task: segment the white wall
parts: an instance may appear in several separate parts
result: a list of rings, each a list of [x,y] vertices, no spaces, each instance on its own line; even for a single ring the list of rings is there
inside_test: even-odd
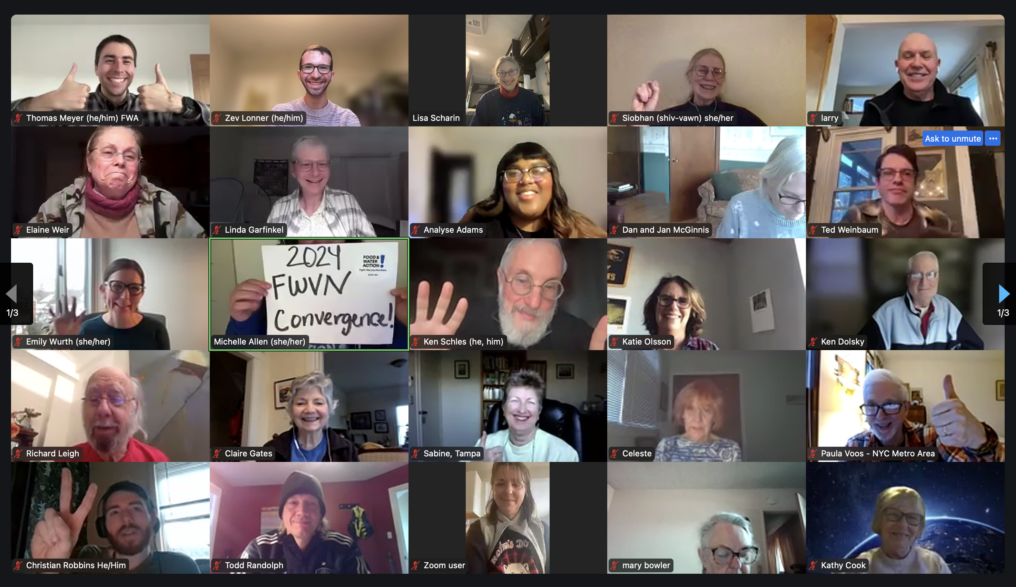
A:
[[[564,186],[571,208],[588,216],[600,227],[606,229],[607,205],[603,190],[607,180],[605,157],[607,150],[607,135],[605,127],[532,127],[520,132],[516,129],[498,127],[443,128],[448,141],[447,153],[460,155],[469,154],[474,157],[472,202],[476,203],[487,198],[491,194],[496,178],[495,173],[500,159],[516,144],[522,142],[536,142],[543,146],[554,158],[557,164],[554,177]]]
[[[804,395],[806,372],[805,353],[800,351],[776,351],[763,353],[746,351],[728,351],[717,353],[661,353],[663,360],[662,369],[670,392],[670,396],[666,428],[660,431],[663,436],[676,434],[678,429],[672,424],[673,394],[681,390],[673,390],[673,377],[680,375],[738,374],[740,382],[742,449],[744,461],[765,462],[790,462],[798,459],[805,439],[806,405],[787,405],[786,395]]]
[[[389,432],[385,434],[377,433],[372,430],[368,431],[358,430],[350,432],[367,434],[368,441],[380,443],[384,437],[388,437],[392,447],[401,446],[401,439],[398,434],[398,424],[396,416],[396,406],[408,404],[407,390],[404,386],[400,386],[347,392],[346,413],[359,412],[371,412],[372,425],[374,421],[374,410],[384,410],[389,428]]]
[[[796,491],[787,489],[730,490],[722,489],[696,490],[615,490],[608,514],[608,557],[613,558],[673,558],[675,573],[701,573],[702,567],[697,555],[699,545],[698,528],[713,514],[725,511],[736,512],[749,518],[760,552],[758,562],[752,566],[752,573],[768,573],[767,546],[765,542],[764,511],[797,511],[797,492],[804,493],[803,487]],[[776,505],[768,505],[767,498],[776,497]]]
[[[805,311],[806,303],[805,286],[796,244],[793,239],[736,239],[731,245],[732,268],[730,267],[732,296],[730,300],[729,311],[732,317],[734,348],[741,350],[799,350],[805,339]],[[752,333],[750,296],[766,289],[770,289],[775,329],[756,333]]]
[[[988,351],[964,353],[951,353],[947,351],[922,351],[920,358],[908,353],[900,354],[890,351],[882,353],[884,367],[890,370],[913,388],[921,388],[923,397],[923,403],[928,412],[928,424],[933,407],[944,400],[943,378],[951,373],[956,394],[977,418],[992,427],[1000,437],[1005,437],[1005,403],[995,399],[995,382],[1005,379],[1005,351]]]
[[[321,352],[281,352],[245,353],[256,362],[252,380],[249,384],[255,397],[248,396],[246,403],[248,407],[244,423],[245,431],[250,446],[260,446],[270,441],[273,434],[280,434],[290,428],[291,424],[285,409],[276,409],[274,398],[274,382],[292,378],[322,369],[323,358]]]
[[[589,351],[528,351],[526,355],[527,361],[547,361],[547,397],[573,406],[581,410],[582,402],[593,399],[594,391],[590,389],[589,372]],[[557,379],[557,368],[558,364],[574,364],[574,379]],[[597,391],[603,395],[605,390]]]
[[[34,97],[57,89],[68,74],[73,62],[79,66],[76,81],[89,85],[94,92],[100,83],[94,72],[96,46],[105,37],[115,34],[126,36],[133,42],[137,50],[137,61],[134,80],[130,89],[135,94],[140,86],[155,83],[155,65],[158,63],[169,87],[173,92],[189,97],[194,96],[190,60],[192,54],[210,54],[210,29],[208,24],[170,24],[166,25],[116,24],[20,25],[11,22],[11,100]],[[38,50],[44,38],[45,50]]]
[[[610,508],[610,507],[614,493],[614,490],[612,486],[608,484],[607,487],[607,505],[608,513]]]
[[[626,287],[607,287],[607,296],[630,296],[629,323],[624,334],[649,334],[643,324],[643,304],[664,275],[680,276],[690,281],[703,297],[707,316],[702,337],[713,341],[723,350],[735,349],[734,326],[729,310],[732,298],[729,294],[733,284],[728,270],[733,262],[733,252],[729,244],[720,241],[691,239],[626,239],[612,242],[633,246]]]
[[[120,258],[132,259],[138,262],[145,271],[146,289],[140,305],[140,311],[165,315],[172,349],[195,350],[208,349],[208,309],[209,305],[208,250],[208,241],[204,239],[103,239],[105,257],[103,265]],[[99,305],[94,311],[102,311],[103,307]]]
[[[818,445],[827,447],[845,446],[847,440],[854,435],[868,429],[859,407],[863,404],[863,396],[859,385],[857,391],[847,392],[836,382],[835,370],[837,365],[836,356],[840,357],[859,372],[862,383],[865,371],[865,351],[821,351],[819,382]]]
[[[431,169],[433,164],[433,150],[446,151],[453,147],[448,134],[449,128],[435,127],[409,127],[408,134],[409,156],[409,175],[410,179],[408,193],[408,216],[410,223],[431,222],[435,221],[435,209],[437,204],[434,200]]]
[[[481,436],[481,355],[479,351],[459,350],[451,350],[440,353],[439,393],[441,442],[439,446],[458,447],[466,447],[475,445]],[[469,360],[469,379],[455,379],[454,374],[454,360]],[[434,405],[427,410],[434,415]]]
[[[612,15],[608,17],[607,74],[608,110],[630,110],[635,88],[648,80],[659,81],[661,89],[661,99],[658,108],[663,109],[682,104],[688,100],[690,87],[685,75],[690,58],[699,50],[711,47],[717,49],[725,57],[727,74],[723,91],[723,100],[747,108],[769,125],[800,125],[806,109],[805,98],[805,30],[805,15],[729,15],[717,16],[670,15],[620,16]]]

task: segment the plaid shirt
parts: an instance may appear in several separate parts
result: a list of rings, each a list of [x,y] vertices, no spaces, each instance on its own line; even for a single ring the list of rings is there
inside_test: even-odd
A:
[[[709,340],[697,337],[693,337],[687,341],[687,342],[681,350],[719,350],[718,345]]]
[[[311,237],[375,237],[376,235],[372,225],[353,195],[347,192],[326,187],[324,193],[321,211],[324,222],[330,230],[330,234],[313,234],[312,218],[307,216],[300,206],[300,192],[299,188],[289,195],[281,198],[272,205],[267,224],[279,223],[288,225],[288,236]]]
[[[97,91],[90,93],[86,102],[85,111],[118,112],[144,112],[143,120],[145,126],[209,126],[209,105],[194,100],[197,110],[176,114],[169,112],[162,112],[142,111],[138,94],[128,92],[128,98],[118,105],[112,104],[104,95]],[[20,104],[29,98],[24,98],[11,102],[12,112],[21,110]]]
[[[987,439],[984,445],[977,450],[959,447],[948,446],[942,443],[934,426],[921,424],[904,420],[904,447],[936,447],[940,456],[940,460],[948,462],[1004,462],[1004,444],[1000,442],[997,434],[988,424],[983,424]],[[883,446],[871,430],[857,434],[847,441],[846,447],[879,447]]]

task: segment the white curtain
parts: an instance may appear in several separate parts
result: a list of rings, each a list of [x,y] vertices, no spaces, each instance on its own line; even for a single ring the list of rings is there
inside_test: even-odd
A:
[[[1005,169],[1004,156],[1004,152],[995,152],[995,164],[1000,194],[1004,214],[1005,202],[1004,186],[1005,184],[1004,175]]]
[[[978,92],[982,103],[984,123],[989,127],[1005,127],[1004,110],[1004,97],[999,80],[998,70],[993,50],[986,46],[981,48],[977,61]]]

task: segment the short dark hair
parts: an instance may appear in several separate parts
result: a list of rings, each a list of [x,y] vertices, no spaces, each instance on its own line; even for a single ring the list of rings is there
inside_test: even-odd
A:
[[[668,276],[660,279],[659,283],[645,302],[643,311],[644,325],[650,335],[658,335],[659,326],[656,320],[656,309],[660,293],[664,287],[670,283],[675,283],[684,289],[690,300],[690,307],[692,313],[688,320],[686,327],[686,337],[698,337],[702,332],[706,316],[704,301],[695,287],[687,280],[680,276]]]
[[[525,387],[536,390],[538,394],[540,407],[542,408],[545,399],[546,387],[544,380],[538,373],[528,370],[520,370],[511,374],[505,384],[504,389],[504,401],[507,401],[512,389]]]
[[[145,283],[145,274],[139,263],[131,259],[120,258],[110,263],[107,267],[103,275],[103,282],[108,281],[111,276],[115,273],[122,270],[133,270],[141,277],[143,286]]]
[[[877,174],[882,168],[882,163],[886,156],[893,154],[905,158],[911,165],[916,175],[918,172],[918,161],[916,151],[908,145],[904,144],[897,144],[889,147],[877,158],[875,167]]]
[[[102,40],[98,45],[95,52],[95,65],[98,66],[102,51],[107,44],[114,43],[119,43],[128,45],[131,49],[134,61],[137,62],[137,51],[135,46],[131,40],[124,36],[120,35],[111,35]]]
[[[303,64],[302,57],[308,52],[319,52],[328,55],[330,63],[329,64],[331,67],[333,64],[333,59],[332,54],[329,49],[323,46],[319,45],[313,45],[306,48],[301,54],[299,66],[302,68]]]

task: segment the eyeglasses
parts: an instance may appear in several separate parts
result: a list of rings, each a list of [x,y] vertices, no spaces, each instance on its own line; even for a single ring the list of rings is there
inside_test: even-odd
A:
[[[784,195],[783,193],[779,193],[779,199],[782,203],[790,205],[797,205],[801,204],[806,203],[806,199],[798,198],[791,196]]]
[[[907,524],[913,526],[919,526],[924,519],[924,515],[920,514],[906,514],[899,510],[894,508],[886,508],[883,513],[886,519],[891,522],[897,522],[906,517]]]
[[[703,78],[707,77],[709,73],[712,73],[714,78],[718,80],[723,79],[725,75],[724,69],[714,68],[710,69],[710,68],[702,66],[703,67],[697,67],[694,71],[695,75],[699,78]]]
[[[916,176],[916,172],[912,169],[903,169],[899,170],[888,168],[882,168],[876,171],[880,179],[885,180],[892,180],[898,173],[904,180],[913,180]]]
[[[758,547],[747,547],[735,553],[732,549],[722,546],[717,548],[707,549],[712,552],[714,560],[718,565],[728,565],[731,561],[735,554],[743,564],[752,564],[757,560],[759,551]]]
[[[520,273],[508,281],[512,289],[517,295],[524,296],[528,295],[535,287],[539,287],[541,291],[541,297],[548,301],[555,301],[563,295],[564,287],[560,281],[556,280],[550,280],[541,285],[537,286],[533,281],[531,277],[524,273]]]
[[[88,394],[81,400],[88,403],[93,407],[99,407],[104,398],[111,406],[117,407],[121,407],[126,403],[133,400],[135,398],[129,398],[122,394],[117,393],[105,394],[107,395],[95,394]]]
[[[133,283],[129,284],[119,281],[109,281],[105,283],[111,290],[114,294],[121,295],[126,289],[131,295],[136,296],[141,294],[144,292],[145,286],[141,284],[137,284]]]
[[[896,415],[902,410],[902,403],[888,403],[880,406],[867,404],[861,406],[861,411],[867,416],[873,417],[878,415],[879,410],[883,411],[886,415]]]
[[[305,64],[301,67],[301,71],[305,74],[309,74],[313,73],[315,69],[322,74],[327,74],[331,72],[332,66],[330,65],[321,65]]]
[[[503,176],[505,180],[511,183],[516,183],[522,180],[522,179],[527,172],[535,183],[542,182],[551,171],[550,166],[538,166],[526,170],[514,169],[509,169],[504,171]]]
[[[125,163],[132,164],[138,163],[143,158],[136,153],[132,151],[119,152],[114,149],[92,149],[93,152],[98,151],[99,156],[103,161],[108,162],[115,160],[117,156],[122,155]]]
[[[674,297],[667,295],[660,295],[658,298],[658,305],[665,307],[669,307],[675,302],[677,302],[679,308],[685,309],[689,307],[691,302],[690,298],[686,297]]]
[[[912,272],[907,274],[909,279],[913,281],[917,281],[921,280],[922,276],[930,281],[937,279],[939,275],[938,271],[930,271],[926,273],[916,272]]]
[[[502,78],[507,77],[516,76],[519,72],[518,68],[506,71],[500,71],[496,72],[498,77]]]
[[[300,171],[308,172],[315,168],[318,170],[323,171],[329,169],[330,165],[330,162],[302,162],[294,161],[294,163]]]

